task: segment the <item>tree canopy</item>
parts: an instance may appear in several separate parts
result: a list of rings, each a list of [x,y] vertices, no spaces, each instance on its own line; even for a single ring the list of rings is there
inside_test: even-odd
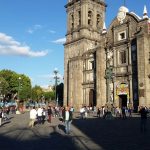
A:
[[[17,98],[20,97],[18,98],[25,100],[23,99],[28,99],[31,95],[31,82],[30,78],[23,74],[17,74],[16,72],[9,70],[1,70],[0,73],[0,84],[1,82],[0,86],[3,90],[2,89],[2,94],[5,98],[9,98],[9,99],[13,98]]]
[[[38,101],[43,99],[48,101],[56,99],[55,98],[55,94],[54,90],[46,92],[44,92],[42,88],[40,86],[36,85],[33,87],[32,87],[30,78],[27,76],[23,74],[19,74],[15,72],[10,70],[5,70],[5,69],[0,71],[0,99],[2,96],[4,100],[18,99],[21,100],[28,100],[30,99],[34,101]],[[61,85],[57,87],[59,97],[63,97],[62,96],[62,85]],[[61,99],[63,98],[59,98]]]

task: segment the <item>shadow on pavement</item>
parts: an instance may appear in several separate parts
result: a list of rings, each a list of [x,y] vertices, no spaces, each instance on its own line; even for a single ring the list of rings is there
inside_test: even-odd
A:
[[[65,134],[65,126],[61,124],[59,124],[58,127],[58,129],[63,131]]]
[[[107,120],[100,118],[92,118],[81,120],[83,119],[75,119],[72,124],[95,143],[99,145],[103,150],[149,150],[150,148],[150,118],[148,118],[147,123],[147,129],[148,129],[145,133],[141,133],[140,130],[140,118],[138,117],[134,117],[136,118],[132,118],[124,119],[124,120],[120,118],[115,118],[111,120]]]
[[[0,150],[79,150],[77,146],[74,142],[70,135],[63,135],[61,134],[56,130],[57,126],[54,126],[53,128],[53,132],[50,132],[49,136],[46,136],[39,134],[41,132],[38,132],[38,128],[25,128],[15,129],[18,130],[17,134],[12,136],[13,132],[13,130],[11,131],[4,132],[0,134]],[[27,132],[29,134],[33,133],[34,136],[25,140],[23,138],[27,136]],[[0,130],[3,130],[3,128],[0,128]]]
[[[12,122],[8,120],[8,121],[3,122],[1,126],[1,127],[7,124],[11,123]]]

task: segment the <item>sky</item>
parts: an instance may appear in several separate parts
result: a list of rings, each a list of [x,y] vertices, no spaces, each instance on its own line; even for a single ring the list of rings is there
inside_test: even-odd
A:
[[[67,28],[66,25],[66,13],[65,6],[68,0],[5,0],[0,0],[0,70],[4,69],[8,69],[16,72],[20,74],[24,74],[31,78],[32,86],[37,85],[44,87],[54,84],[54,70],[57,69],[60,82],[63,82],[64,66],[64,48],[63,44],[65,41],[65,36]],[[105,0],[107,5],[105,22],[107,27],[109,27],[110,23],[116,16],[118,12],[119,7],[124,4],[124,0]],[[146,5],[150,17],[150,4],[149,0],[126,0],[125,5],[130,11],[134,12],[141,17],[142,17],[144,5]]]

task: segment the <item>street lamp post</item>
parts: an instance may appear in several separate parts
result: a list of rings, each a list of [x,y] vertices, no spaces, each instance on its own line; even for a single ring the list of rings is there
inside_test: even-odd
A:
[[[18,91],[18,101],[20,98],[20,87],[21,83],[20,85],[21,77],[17,78],[19,79],[18,82],[19,80]]]
[[[58,76],[58,72],[57,68],[54,69],[54,73],[55,85],[55,100],[57,107],[58,105],[58,101],[57,94],[56,89],[57,91],[57,84],[59,77]]]

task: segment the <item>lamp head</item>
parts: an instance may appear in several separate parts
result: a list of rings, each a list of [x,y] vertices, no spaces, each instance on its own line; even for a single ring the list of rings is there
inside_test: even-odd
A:
[[[57,74],[58,73],[58,69],[56,67],[54,70],[54,74]]]

